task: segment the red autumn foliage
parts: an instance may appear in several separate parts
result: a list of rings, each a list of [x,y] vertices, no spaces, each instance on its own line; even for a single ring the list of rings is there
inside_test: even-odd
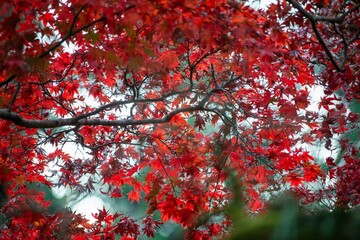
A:
[[[131,0],[122,1],[36,0],[3,0],[0,9],[0,184],[6,196],[1,212],[4,217],[0,235],[2,239],[114,239],[117,235],[124,239],[137,239],[141,234],[152,238],[162,221],[172,220],[186,227],[188,239],[206,239],[228,235],[231,220],[226,217],[227,206],[237,193],[235,185],[240,185],[246,190],[242,192],[247,210],[255,212],[263,211],[272,192],[286,189],[296,193],[304,204],[332,200],[332,207],[352,208],[360,203],[359,174],[359,153],[351,142],[337,137],[358,127],[359,114],[347,111],[346,103],[360,100],[360,4],[356,1],[289,0],[272,3],[262,9],[253,9],[249,1],[153,1]],[[48,210],[51,203],[44,200],[44,194],[30,185],[65,186],[78,191],[95,192],[94,182],[104,185],[100,193],[115,198],[128,197],[132,202],[147,201],[148,209],[142,221],[138,222],[120,213],[111,213],[104,208],[94,215],[95,223],[70,210],[53,213]],[[316,161],[303,143],[313,144],[323,140],[334,155]],[[319,103],[312,103],[310,91],[314,86],[322,86],[325,94]],[[68,153],[69,144],[88,155],[82,158]],[[121,194],[124,185],[133,187],[129,194]],[[311,111],[310,104],[316,104],[321,113]],[[336,148],[341,151],[342,161],[334,161],[337,157]],[[161,220],[152,219],[153,212],[161,213]],[[313,183],[323,188],[315,190],[308,186]],[[50,144],[55,150],[49,152],[44,144]],[[48,170],[56,164],[58,171]]]

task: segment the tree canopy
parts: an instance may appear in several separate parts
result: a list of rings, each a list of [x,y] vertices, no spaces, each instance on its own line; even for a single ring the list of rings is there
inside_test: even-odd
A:
[[[261,9],[252,8],[251,1],[220,0],[208,1],[81,0],[3,0],[0,9],[0,182],[3,220],[0,236],[5,239],[112,239],[117,236],[127,239],[135,239],[143,235],[153,238],[158,226],[169,220],[182,224],[189,239],[206,239],[229,236],[233,222],[227,213],[232,200],[240,198],[249,214],[263,212],[273,196],[283,191],[291,191],[302,205],[317,204],[327,209],[356,207],[360,202],[360,171],[358,143],[342,136],[359,128],[359,114],[348,106],[360,103],[360,3],[356,0],[278,0]],[[142,219],[136,220],[122,213],[113,213],[104,208],[94,214],[95,222],[90,222],[83,216],[68,209],[56,212],[49,211],[50,202],[45,200],[43,191],[37,185],[52,187],[65,186],[75,191],[90,192],[98,191],[113,198],[127,198],[133,202],[146,201],[149,206]],[[328,150],[324,159],[312,155],[308,147],[320,143]],[[318,103],[312,97],[321,93],[314,88],[324,91]],[[132,187],[126,196],[122,190],[123,186]],[[94,188],[95,182],[102,185],[100,191]]]

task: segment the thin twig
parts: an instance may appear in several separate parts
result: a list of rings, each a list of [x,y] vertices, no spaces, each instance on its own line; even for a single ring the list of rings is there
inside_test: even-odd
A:
[[[15,102],[20,90],[20,83],[16,82],[16,88],[14,93],[10,101],[6,107],[6,108],[10,109],[10,108],[14,103]]]
[[[9,83],[14,79],[15,79],[15,75],[16,77],[15,73],[13,76],[12,74],[9,78],[2,82],[0,82],[0,87],[1,87],[8,84]]]
[[[330,61],[337,71],[342,72],[343,72],[345,63],[347,59],[346,55],[344,59],[339,65],[336,61],[333,55],[322,37],[318,29],[317,28],[316,23],[319,21],[323,21],[335,24],[336,23],[342,23],[345,19],[346,16],[360,8],[360,3],[357,4],[352,8],[337,17],[330,17],[318,16],[311,13],[304,9],[300,3],[298,1],[294,0],[287,0],[291,5],[295,7],[298,11],[310,21],[313,30],[320,44],[324,50]],[[351,39],[351,43],[352,42],[356,40],[352,40],[357,38],[357,36],[354,37],[356,38]]]

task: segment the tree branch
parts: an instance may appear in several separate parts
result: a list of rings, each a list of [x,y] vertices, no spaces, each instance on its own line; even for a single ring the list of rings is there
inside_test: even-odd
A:
[[[353,43],[355,41],[360,37],[360,28],[357,32],[348,42],[349,45]]]
[[[15,102],[20,90],[20,83],[18,82],[16,82],[16,88],[14,93],[11,99],[6,108],[10,109],[10,108],[14,103]]]
[[[315,15],[309,12],[305,9],[302,6],[298,1],[294,0],[286,0],[294,7],[304,16],[310,21],[311,25],[316,36],[321,46],[322,46],[326,53],[330,61],[337,71],[341,72],[343,71],[347,56],[345,58],[339,65],[336,61],[333,55],[323,39],[321,35],[316,26],[317,21],[323,21],[335,24],[336,23],[342,23],[347,15],[355,11],[360,8],[360,3],[357,4],[352,8],[340,15],[336,17],[331,17],[321,16]]]
[[[76,19],[80,13],[86,6],[85,4],[74,17],[69,33],[62,39],[40,55],[39,58],[43,58],[44,57],[61,45],[64,42],[73,36],[80,32],[89,28],[98,23],[106,20],[106,17],[104,16],[92,22],[87,24],[80,28],[72,32]],[[134,5],[131,5],[125,9],[125,11],[130,9],[134,7]]]
[[[308,19],[316,22],[317,21],[323,21],[333,23],[342,23],[344,20],[346,16],[360,8],[360,3],[357,4],[352,8],[340,15],[336,17],[321,16],[315,15],[305,10],[299,2],[295,0],[286,0],[291,4]]]
[[[343,42],[344,48],[343,59],[340,64],[340,68],[343,69],[345,65],[348,58],[348,49],[349,45],[345,37],[345,36],[341,30],[337,28],[335,24],[333,24],[334,29],[337,34],[340,35],[341,38]]]
[[[89,119],[84,117],[86,115],[82,115],[81,118],[77,117],[70,118],[66,118],[54,120],[40,120],[26,119],[20,116],[19,114],[12,112],[8,109],[4,108],[0,109],[0,119],[8,120],[12,122],[16,125],[21,126],[27,128],[55,128],[65,126],[73,126],[77,125],[82,126],[88,125],[95,126],[103,125],[101,126],[119,126],[123,127],[128,126],[144,125],[153,124],[159,124],[169,122],[174,115],[184,112],[191,112],[195,111],[204,110],[203,101],[200,102],[200,103],[194,106],[183,108],[178,109],[170,112],[162,118],[133,120],[132,119],[116,120],[93,119]]]
[[[337,63],[332,54],[330,50],[323,39],[321,35],[316,26],[316,22],[311,20],[311,25],[316,36],[320,44],[323,48],[330,61],[334,67],[335,67],[337,71],[342,72],[343,70]]]
[[[212,94],[216,92],[219,89],[214,89],[206,94],[202,100],[197,104],[193,106],[182,108],[177,109],[168,113],[167,115],[162,118],[156,118],[135,120],[131,119],[113,120],[95,119],[88,118],[99,113],[109,108],[115,107],[120,105],[124,105],[132,103],[148,102],[163,101],[168,97],[178,94],[185,93],[183,92],[176,92],[162,96],[163,97],[148,99],[135,99],[124,101],[115,101],[111,103],[102,106],[91,112],[72,117],[73,118],[64,118],[53,120],[42,120],[26,119],[22,117],[17,113],[13,112],[6,108],[0,109],[0,119],[7,120],[12,122],[16,125],[21,126],[27,128],[54,128],[66,126],[83,126],[87,125],[98,126],[100,125],[105,126],[122,126],[120,127],[130,126],[154,124],[159,124],[169,122],[174,115],[184,112],[191,112],[196,111],[205,110],[205,105],[210,98]]]
[[[9,78],[2,82],[0,82],[0,87],[1,87],[8,84],[9,83],[14,79],[15,79],[15,74],[9,77]]]
[[[56,43],[51,47],[40,55],[39,54],[39,58],[43,58],[44,57],[57,48],[64,42],[73,36],[82,31],[85,30],[90,27],[96,24],[97,23],[101,22],[107,19],[104,17],[102,17],[82,27],[77,30],[73,31],[75,32],[70,32],[63,38],[58,42]]]
[[[75,56],[70,65],[65,71],[62,76],[59,80],[51,80],[51,79],[41,82],[29,82],[29,84],[42,85],[44,85],[51,82],[52,83],[59,83],[63,81],[64,81],[68,74],[71,70],[72,69],[74,68],[76,60],[77,60],[77,57]]]

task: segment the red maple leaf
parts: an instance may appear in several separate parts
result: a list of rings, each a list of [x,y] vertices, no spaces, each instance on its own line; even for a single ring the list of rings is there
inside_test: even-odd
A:
[[[133,191],[131,191],[126,195],[128,195],[128,199],[132,202],[136,201],[137,202],[139,203],[140,201],[141,196],[139,192],[140,191],[131,190]]]

